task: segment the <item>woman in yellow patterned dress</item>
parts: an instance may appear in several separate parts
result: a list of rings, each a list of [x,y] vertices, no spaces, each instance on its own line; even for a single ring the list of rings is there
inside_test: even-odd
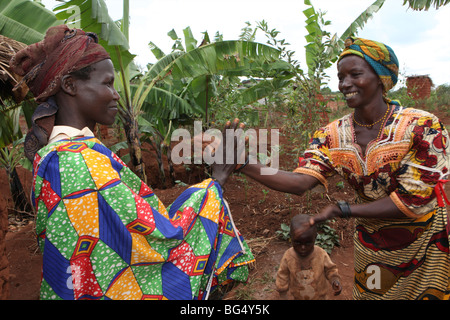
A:
[[[355,279],[353,289],[353,299],[449,299],[450,293],[449,277],[450,271],[449,248],[449,220],[446,209],[446,199],[443,187],[450,166],[449,157],[449,137],[447,131],[437,117],[425,111],[404,107],[386,97],[386,93],[396,84],[398,72],[398,61],[391,48],[379,42],[358,38],[349,38],[338,62],[339,88],[353,112],[331,123],[315,132],[299,166],[294,172],[279,171],[273,175],[261,176],[259,164],[245,166],[242,172],[271,188],[285,192],[300,194],[320,183],[327,187],[327,178],[338,173],[355,189],[356,199],[354,205],[339,201],[336,205],[329,206],[311,218],[310,225],[338,217],[355,217],[354,241],[355,245]]]

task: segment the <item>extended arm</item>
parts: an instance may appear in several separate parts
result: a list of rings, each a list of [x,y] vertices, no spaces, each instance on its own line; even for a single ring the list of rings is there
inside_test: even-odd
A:
[[[266,174],[261,170],[265,167],[259,163],[257,164],[250,164],[244,167],[241,172],[269,188],[277,191],[294,194],[301,195],[306,191],[314,187],[319,184],[319,180],[314,177],[307,175],[293,172],[278,170],[274,170],[274,174]]]
[[[385,197],[385,198],[372,202],[365,204],[355,204],[349,206],[350,212],[350,217],[367,218],[376,218],[380,219],[387,218],[398,218],[405,217],[405,214],[401,211],[397,207],[390,197]],[[310,223],[311,225],[322,222],[326,220],[335,218],[336,217],[342,217],[343,213],[340,208],[336,205],[330,205],[317,215],[311,217]]]

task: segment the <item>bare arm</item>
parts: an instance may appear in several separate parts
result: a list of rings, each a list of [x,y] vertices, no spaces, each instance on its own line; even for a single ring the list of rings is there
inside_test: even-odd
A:
[[[279,170],[275,174],[269,175],[265,175],[261,174],[261,169],[265,167],[260,164],[249,164],[243,168],[241,172],[269,188],[282,192],[301,195],[306,191],[313,188],[320,183],[315,177],[304,174]],[[372,218],[398,218],[405,217],[405,214],[399,210],[390,197],[385,198],[366,204],[356,204],[350,206],[351,217]],[[337,217],[342,217],[342,212],[337,205],[331,205],[321,210],[323,211],[311,218],[310,225],[322,222]]]
[[[268,175],[269,174],[262,174],[261,169],[266,167],[258,163],[259,164],[249,164],[243,168],[241,172],[269,188],[277,191],[294,194],[301,195],[306,191],[313,188],[320,183],[316,178],[308,175],[291,172],[288,171],[276,170],[276,173]]]
[[[356,204],[350,206],[351,217],[368,218],[376,218],[380,219],[385,218],[398,218],[405,217],[405,214],[401,212],[398,208],[394,203],[390,197],[385,197],[385,198],[372,202],[365,204]],[[321,213],[311,218],[310,223],[311,225],[322,222],[326,220],[331,219],[337,217],[342,217],[342,213],[340,209],[337,205],[330,205],[324,209]]]

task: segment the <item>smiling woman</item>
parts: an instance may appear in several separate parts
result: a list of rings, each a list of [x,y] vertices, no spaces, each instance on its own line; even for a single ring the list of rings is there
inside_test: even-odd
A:
[[[32,200],[37,212],[36,230],[39,246],[44,255],[40,299],[207,299],[212,290],[232,281],[246,281],[248,274],[248,264],[254,261],[253,255],[234,225],[222,193],[222,187],[236,167],[236,163],[213,164],[213,177],[189,188],[167,208],[163,204],[148,186],[135,175],[120,158],[103,145],[93,134],[96,123],[111,125],[117,113],[118,94],[114,88],[114,69],[108,54],[97,42],[96,36],[63,25],[49,28],[43,41],[29,46],[18,53],[10,62],[15,72],[24,76],[24,80],[40,103],[33,116],[33,127],[26,140],[26,154],[33,163]],[[225,129],[236,130],[240,121],[235,121]],[[225,137],[218,150],[227,144]]]
[[[448,300],[450,296],[449,220],[442,192],[450,167],[450,139],[447,130],[437,117],[422,110],[404,107],[386,97],[386,92],[396,84],[398,72],[398,61],[392,49],[380,42],[357,38],[349,38],[338,62],[339,86],[352,112],[316,131],[312,136],[309,147],[295,172],[280,171],[275,175],[267,177],[258,173],[262,166],[249,164],[241,172],[275,190],[300,194],[320,183],[327,187],[327,179],[338,174],[354,188],[356,196],[355,204],[339,203],[323,208],[319,214],[311,217],[305,229],[329,219],[355,217],[354,241],[355,245],[355,278],[352,295],[356,299],[437,299]]]

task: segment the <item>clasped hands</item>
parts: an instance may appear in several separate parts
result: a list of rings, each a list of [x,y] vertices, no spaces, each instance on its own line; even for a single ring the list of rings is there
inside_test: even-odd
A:
[[[227,121],[227,122],[222,133],[222,139],[219,145],[214,152],[221,155],[220,160],[215,162],[211,165],[212,169],[212,177],[222,186],[224,186],[230,174],[234,172],[237,168],[245,162],[246,157],[245,144],[242,148],[242,143],[246,143],[248,141],[248,137],[243,138],[245,124],[240,122],[237,118],[232,121]],[[232,144],[233,148],[228,147]],[[233,142],[228,140],[233,139]]]

